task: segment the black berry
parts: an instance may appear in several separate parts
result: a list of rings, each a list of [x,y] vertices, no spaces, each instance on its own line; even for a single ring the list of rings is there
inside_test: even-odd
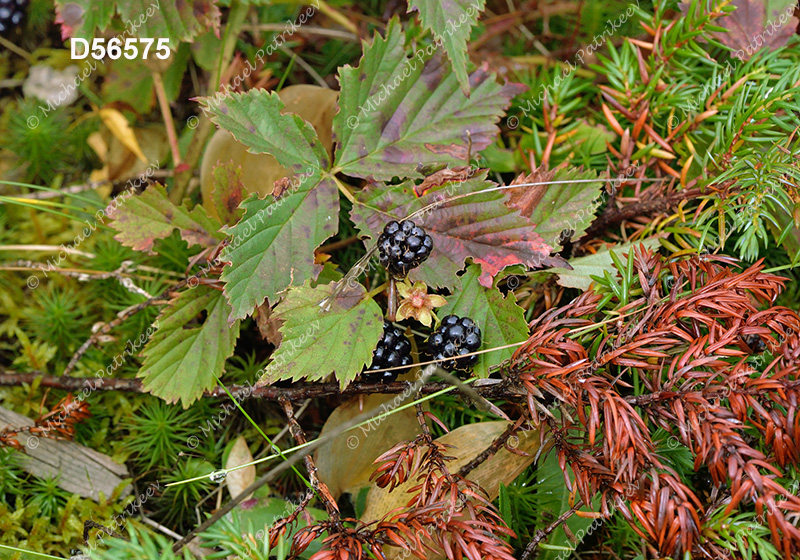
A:
[[[0,0],[0,34],[4,34],[12,30],[20,25],[24,17],[28,0]]]
[[[467,371],[473,367],[478,361],[478,355],[459,357],[480,350],[482,338],[480,329],[473,320],[467,317],[462,318],[455,315],[449,315],[443,318],[440,327],[428,338],[428,351],[434,361],[442,361],[441,365],[444,369]]]
[[[375,370],[379,370],[401,366],[410,366],[412,362],[410,341],[404,335],[401,329],[397,328],[389,322],[385,322],[383,335],[374,351],[372,364],[362,374],[362,380],[367,383],[376,383],[380,382],[389,383],[394,381],[400,373],[406,370],[399,369],[388,371],[372,372]]]
[[[429,257],[433,246],[432,238],[420,227],[410,220],[398,222],[392,221],[387,224],[378,240],[379,261],[395,278],[403,279],[410,270],[417,267]]]

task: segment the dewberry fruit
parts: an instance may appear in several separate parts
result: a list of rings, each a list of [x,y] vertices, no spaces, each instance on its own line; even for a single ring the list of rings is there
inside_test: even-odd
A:
[[[410,341],[404,335],[402,330],[396,327],[389,322],[384,322],[384,330],[383,335],[373,353],[373,361],[369,368],[362,373],[362,380],[367,383],[376,383],[380,382],[387,383],[393,382],[401,372],[406,371],[400,369],[371,373],[375,370],[379,370],[401,366],[410,366],[412,362]]]
[[[474,352],[480,349],[482,337],[480,329],[473,320],[467,317],[462,318],[455,315],[449,315],[443,318],[440,327],[428,338],[428,351],[434,361],[442,361],[441,366],[446,369],[468,371],[478,362],[478,355],[460,357]]]
[[[20,25],[25,15],[25,9],[29,0],[0,0],[0,34],[5,34]]]
[[[387,224],[378,240],[379,262],[396,278],[401,279],[405,277],[411,269],[416,268],[429,257],[433,246],[432,238],[420,227],[416,226],[413,221],[407,220],[399,222],[392,221]]]

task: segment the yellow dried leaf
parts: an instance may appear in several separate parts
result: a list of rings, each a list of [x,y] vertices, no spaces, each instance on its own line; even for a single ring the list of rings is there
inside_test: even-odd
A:
[[[103,108],[98,110],[101,118],[106,127],[110,130],[113,135],[143,163],[148,163],[146,158],[139,145],[136,135],[123,114],[115,109],[107,108]]]

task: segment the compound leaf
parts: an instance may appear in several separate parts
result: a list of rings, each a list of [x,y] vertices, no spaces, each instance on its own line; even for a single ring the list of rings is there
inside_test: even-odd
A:
[[[453,69],[463,93],[469,96],[469,81],[467,73],[467,42],[480,14],[484,10],[485,0],[475,0],[471,3],[467,0],[409,0],[409,11],[416,9],[419,14],[420,20],[423,26],[431,30],[434,35],[443,45],[452,63]]]
[[[200,99],[201,107],[206,114],[210,113],[212,122],[228,131],[252,153],[257,154],[267,153],[275,157],[282,166],[297,173],[309,173],[309,167],[317,167],[324,169],[328,167],[328,156],[312,125],[293,113],[281,114],[284,105],[277,93],[255,88],[245,93],[233,93],[226,96],[205,97]]]
[[[475,153],[491,144],[499,129],[495,124],[513,97],[526,89],[520,84],[497,84],[493,75],[480,68],[470,76],[471,96],[467,97],[460,91],[458,81],[448,65],[442,64],[440,56],[424,62],[424,54],[407,59],[404,47],[404,35],[398,20],[394,18],[390,21],[385,38],[376,35],[371,45],[364,48],[364,54],[357,68],[348,65],[340,68],[339,79],[341,85],[340,108],[333,121],[334,133],[338,144],[336,164],[347,174],[387,181],[395,176],[406,177],[420,176],[419,165],[438,163],[462,164],[468,155],[470,140]]]
[[[227,230],[231,238],[220,259],[230,264],[223,269],[222,279],[225,283],[224,291],[232,307],[230,321],[246,317],[266,299],[276,301],[277,294],[292,284],[316,278],[322,267],[314,263],[314,251],[323,241],[336,233],[338,226],[339,198],[337,188],[330,179],[320,180],[319,171],[307,175],[303,174],[293,177],[290,188],[278,197],[269,194],[262,200],[254,193],[241,204],[245,212],[241,221]]]
[[[414,212],[434,203],[440,204],[412,220],[418,225],[422,226],[433,239],[434,248],[428,260],[408,275],[413,280],[421,280],[429,285],[454,287],[455,274],[463,268],[465,260],[471,256],[481,267],[480,284],[487,288],[492,286],[492,279],[506,266],[522,263],[532,267],[555,264],[561,260],[549,257],[551,248],[535,230],[534,224],[505,204],[506,194],[502,191],[485,192],[465,197],[460,195],[488,190],[496,185],[486,179],[486,171],[482,171],[466,181],[447,183],[428,189],[424,196],[417,198],[414,191],[414,181],[409,181],[396,186],[376,185],[368,187],[358,193],[350,216],[362,236],[377,239],[388,221],[404,219]]]
[[[261,385],[281,380],[297,380],[305,377],[309,381],[321,381],[333,372],[341,387],[345,388],[371,361],[373,351],[383,333],[383,321],[380,307],[370,298],[366,297],[366,291],[360,283],[348,286],[331,299],[329,311],[321,311],[320,302],[333,295],[336,282],[311,288],[308,282],[302,286],[288,291],[285,299],[276,306],[275,313],[284,322],[281,328],[282,342],[260,381]]]
[[[454,291],[453,295],[448,297],[448,303],[436,313],[440,318],[452,313],[461,317],[467,316],[473,319],[481,330],[483,335],[482,350],[499,347],[528,340],[528,328],[524,315],[524,310],[516,304],[515,295],[511,291],[505,298],[497,287],[486,288],[478,281],[482,271],[478,265],[470,265],[460,280],[461,286]],[[514,348],[506,349],[480,355],[479,360],[474,369],[474,373],[480,377],[488,377],[488,368],[512,356]]]
[[[112,219],[110,226],[120,232],[115,235],[115,239],[135,250],[151,252],[155,239],[168,237],[174,229],[178,229],[182,238],[191,245],[214,246],[225,236],[217,231],[222,225],[215,219],[210,217],[201,205],[190,210],[185,206],[177,206],[170,201],[163,186],[157,184],[147,188],[140,196],[118,197],[120,203],[106,213]]]
[[[144,349],[145,360],[137,376],[143,379],[143,385],[148,391],[170,403],[180,402],[186,408],[206,391],[215,385],[215,378],[222,375],[226,359],[233,354],[240,327],[238,320],[231,327],[226,321],[230,308],[220,291],[204,286],[200,286],[180,293],[160,315],[155,323],[157,330]],[[201,313],[205,313],[205,321],[194,326],[191,322]]]

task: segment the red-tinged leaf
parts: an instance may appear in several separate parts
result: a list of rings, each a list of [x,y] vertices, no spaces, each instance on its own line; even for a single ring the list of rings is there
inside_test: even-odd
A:
[[[118,2],[118,9],[123,22],[130,22],[135,21],[139,26],[132,31],[140,37],[169,38],[172,50],[178,49],[178,41],[189,41],[198,35],[211,30],[219,36],[221,13],[219,8],[214,0],[192,0],[177,2],[170,2],[163,0],[136,0]],[[132,29],[130,23],[127,28]]]
[[[735,10],[716,20],[714,24],[726,28],[728,32],[715,32],[713,37],[732,49],[734,57],[744,61],[749,59],[754,53],[765,47],[774,50],[785,45],[794,34],[799,20],[793,16],[796,0],[732,0],[729,5],[736,6]]]
[[[176,206],[169,199],[164,188],[157,184],[149,187],[140,195],[119,196],[111,205],[115,206],[106,212],[111,219],[111,227],[119,232],[114,238],[134,250],[152,252],[154,240],[167,237],[177,228],[182,238],[190,245],[215,246],[225,235],[218,232],[221,225],[218,221],[210,217],[201,205],[190,210],[184,206]]]
[[[338,145],[336,163],[346,174],[385,180],[395,177],[421,177],[420,165],[443,163],[456,165],[465,163],[470,142],[474,154],[492,143],[499,130],[495,124],[515,96],[526,89],[520,84],[499,85],[484,67],[470,75],[471,94],[466,98],[450,68],[438,55],[427,61],[425,55],[408,58],[404,46],[405,36],[398,20],[394,17],[387,26],[386,38],[376,35],[371,45],[365,47],[364,54],[357,67],[345,66],[340,68],[339,79],[341,86],[340,109],[334,118],[333,128]]]
[[[505,204],[506,195],[503,191],[481,192],[497,185],[486,180],[485,170],[469,180],[457,183],[454,189],[449,183],[429,190],[422,198],[415,197],[413,181],[392,187],[381,185],[369,187],[357,194],[351,216],[362,236],[376,239],[389,220],[402,220],[412,213],[433,203],[455,198],[415,218],[414,222],[423,227],[433,239],[434,249],[429,259],[408,275],[413,280],[421,280],[430,286],[455,287],[455,274],[464,267],[465,260],[470,257],[481,266],[480,285],[491,288],[493,279],[506,265],[521,264],[537,267],[559,264],[563,260],[550,257],[551,249],[536,231],[535,225]],[[458,198],[459,194],[478,193],[480,194]]]

